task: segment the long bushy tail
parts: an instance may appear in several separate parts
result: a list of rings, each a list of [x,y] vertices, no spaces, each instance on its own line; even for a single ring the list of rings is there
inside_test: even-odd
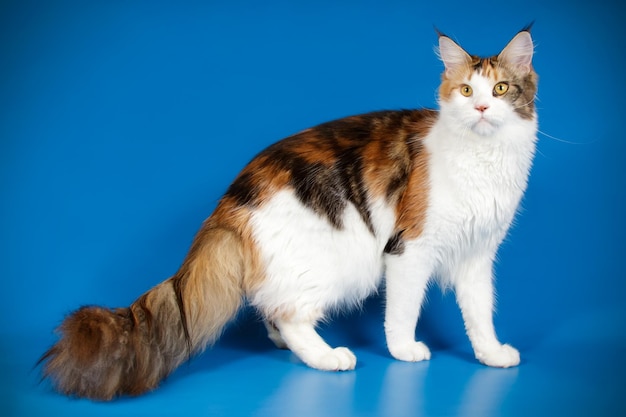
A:
[[[43,374],[51,379],[56,389],[65,394],[99,400],[109,400],[120,394],[138,395],[155,388],[163,378],[192,355],[201,351],[210,343],[217,339],[226,323],[236,314],[243,297],[242,283],[246,257],[240,236],[231,230],[205,226],[198,234],[185,261],[177,274],[145,293],[128,308],[111,309],[99,307],[83,307],[69,315],[58,328],[60,339],[39,360],[45,363]]]

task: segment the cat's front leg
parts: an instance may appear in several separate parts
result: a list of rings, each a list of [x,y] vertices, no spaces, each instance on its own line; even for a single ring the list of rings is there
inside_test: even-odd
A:
[[[467,334],[470,340],[477,359],[482,363],[489,366],[506,368],[516,366],[520,363],[520,353],[510,345],[502,344],[498,341],[493,323],[494,295],[492,267],[493,263],[493,254],[485,254],[484,256],[472,258],[460,263],[454,270],[455,289],[457,301],[461,309]]]
[[[426,261],[418,256],[414,256],[406,251],[401,255],[387,255],[386,260],[386,292],[385,331],[388,348],[392,356],[399,360],[414,362],[430,359],[431,355],[430,351],[424,343],[415,340],[415,331],[426,289],[432,270]]]

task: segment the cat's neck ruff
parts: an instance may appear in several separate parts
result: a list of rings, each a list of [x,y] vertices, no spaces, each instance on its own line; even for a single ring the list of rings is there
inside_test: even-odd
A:
[[[493,134],[488,136],[480,135],[455,123],[446,112],[443,107],[440,116],[424,140],[424,144],[433,159],[447,166],[450,170],[462,172],[466,175],[477,175],[486,174],[495,170],[509,171],[508,175],[516,176],[516,181],[525,181],[529,173],[536,147],[537,135],[537,117],[525,120],[515,116]],[[500,174],[507,175],[505,171]]]

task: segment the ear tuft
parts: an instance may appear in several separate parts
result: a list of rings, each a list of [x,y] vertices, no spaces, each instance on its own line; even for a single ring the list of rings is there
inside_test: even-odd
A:
[[[467,66],[471,61],[470,55],[451,39],[444,35],[440,34],[439,39],[439,46],[438,51],[440,59],[444,62],[446,76],[455,72],[459,69]]]
[[[498,56],[499,60],[504,63],[520,70],[526,73],[531,71],[534,48],[533,42],[529,30],[523,30],[516,35],[507,45]]]

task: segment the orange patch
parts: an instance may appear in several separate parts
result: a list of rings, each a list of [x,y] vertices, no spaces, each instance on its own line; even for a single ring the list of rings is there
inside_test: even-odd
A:
[[[364,165],[363,178],[371,197],[388,197],[390,200],[395,201],[397,192],[390,188],[404,188],[404,179],[407,175],[410,167],[410,160],[406,142],[397,140],[397,137],[389,137],[381,136],[369,143],[362,152]],[[395,187],[393,185],[394,181],[398,183]],[[399,137],[404,132],[398,132]]]
[[[371,196],[376,197],[386,197],[390,204],[396,204],[407,187],[416,154],[419,153],[420,141],[427,133],[436,119],[437,112],[433,110],[408,111],[402,118],[401,127],[383,124],[372,132],[372,142],[363,150],[363,156],[365,168],[364,173],[364,178]]]
[[[264,268],[263,268],[259,251],[253,238],[252,229],[250,222],[252,212],[250,208],[238,204],[233,198],[225,197],[220,202],[213,214],[206,220],[199,234],[199,239],[205,239],[201,234],[204,229],[206,234],[217,228],[221,228],[231,230],[239,236],[240,240],[242,255],[243,269],[241,275],[241,283],[243,288],[246,293],[250,293],[260,286],[265,278]]]
[[[308,163],[318,163],[331,164],[335,161],[337,156],[335,152],[327,146],[323,146],[317,139],[314,129],[308,129],[296,135],[298,136],[298,141],[294,143],[290,147],[290,151],[299,156]]]
[[[429,185],[428,166],[429,155],[426,150],[422,148],[420,152],[416,155],[412,163],[412,167],[407,186],[396,208],[397,217],[396,226],[396,230],[402,233],[402,239],[407,240],[411,240],[417,238],[422,233],[427,209],[430,189]]]

